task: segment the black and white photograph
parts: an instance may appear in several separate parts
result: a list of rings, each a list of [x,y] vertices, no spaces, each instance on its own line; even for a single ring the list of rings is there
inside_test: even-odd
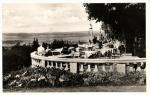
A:
[[[2,89],[4,93],[7,92],[146,92],[147,80],[147,74],[146,70],[147,66],[146,57],[146,3],[137,2],[137,3],[128,2],[126,3],[3,3],[2,6]]]

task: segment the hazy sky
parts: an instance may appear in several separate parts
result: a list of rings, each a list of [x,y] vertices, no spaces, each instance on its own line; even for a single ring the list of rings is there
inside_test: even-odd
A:
[[[79,31],[88,31],[89,27],[89,22],[87,18],[88,14],[84,12],[86,11],[85,10],[82,4],[58,4],[54,3],[52,4],[3,4],[2,9],[3,7],[2,14],[3,12],[2,17],[3,23],[2,21],[3,29],[3,33],[16,33],[20,32],[24,33],[29,33],[38,32],[36,33],[45,32],[60,32]],[[94,27],[94,30],[99,30],[100,23],[96,24],[93,23]]]

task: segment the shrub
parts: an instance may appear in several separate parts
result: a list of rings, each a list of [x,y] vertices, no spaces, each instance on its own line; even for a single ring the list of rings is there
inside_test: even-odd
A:
[[[3,75],[3,87],[6,88],[25,87],[29,88],[38,87],[52,87],[71,86],[85,86],[106,85],[115,85],[113,86],[120,85],[145,85],[146,83],[146,75],[142,72],[130,72],[127,74],[126,75],[121,73],[115,72],[99,72],[95,73],[91,72],[81,74],[75,73],[77,74],[70,73],[70,72],[54,68],[50,68],[39,67],[35,68],[25,68],[18,71],[10,72],[12,73]]]

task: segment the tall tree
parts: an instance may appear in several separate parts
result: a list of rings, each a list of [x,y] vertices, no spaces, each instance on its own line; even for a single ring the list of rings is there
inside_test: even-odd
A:
[[[32,44],[32,51],[37,51],[37,49],[39,46],[38,38],[34,38],[34,40]]]
[[[102,21],[106,24],[110,24],[113,29],[113,32],[116,38],[121,40],[125,40],[126,42],[127,53],[128,52],[132,52],[134,56],[135,54],[134,50],[135,52],[136,50],[134,49],[138,48],[135,44],[137,43],[137,40],[138,39],[142,39],[141,43],[139,43],[137,44],[143,44],[141,48],[140,54],[142,53],[142,54],[145,53],[145,3],[101,3],[97,4],[93,3],[89,4],[90,3],[85,3],[87,4],[84,4],[85,9],[89,16],[88,15],[89,20],[91,20],[95,19],[97,22]],[[146,54],[142,55],[144,56]]]

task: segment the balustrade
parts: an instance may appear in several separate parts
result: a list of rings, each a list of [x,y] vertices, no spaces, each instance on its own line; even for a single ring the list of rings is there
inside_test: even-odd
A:
[[[34,56],[33,55],[31,56],[32,60],[31,58],[32,63],[32,67],[39,66],[50,68],[54,67],[63,70],[63,69],[74,73],[79,72],[98,72],[102,71],[107,72],[112,72],[116,71],[125,73],[128,72],[133,72],[134,70],[133,64],[137,65],[137,69],[135,70],[140,71],[144,71],[145,69],[146,60],[145,58],[129,59],[124,60],[126,59],[87,59],[71,58],[53,58],[49,57],[37,56],[38,55]],[[87,66],[84,66],[85,62],[87,65]],[[86,69],[85,67],[86,67],[88,68]],[[121,68],[121,70],[118,69]],[[79,66],[79,70],[78,68]],[[64,65],[66,66],[63,66]]]

